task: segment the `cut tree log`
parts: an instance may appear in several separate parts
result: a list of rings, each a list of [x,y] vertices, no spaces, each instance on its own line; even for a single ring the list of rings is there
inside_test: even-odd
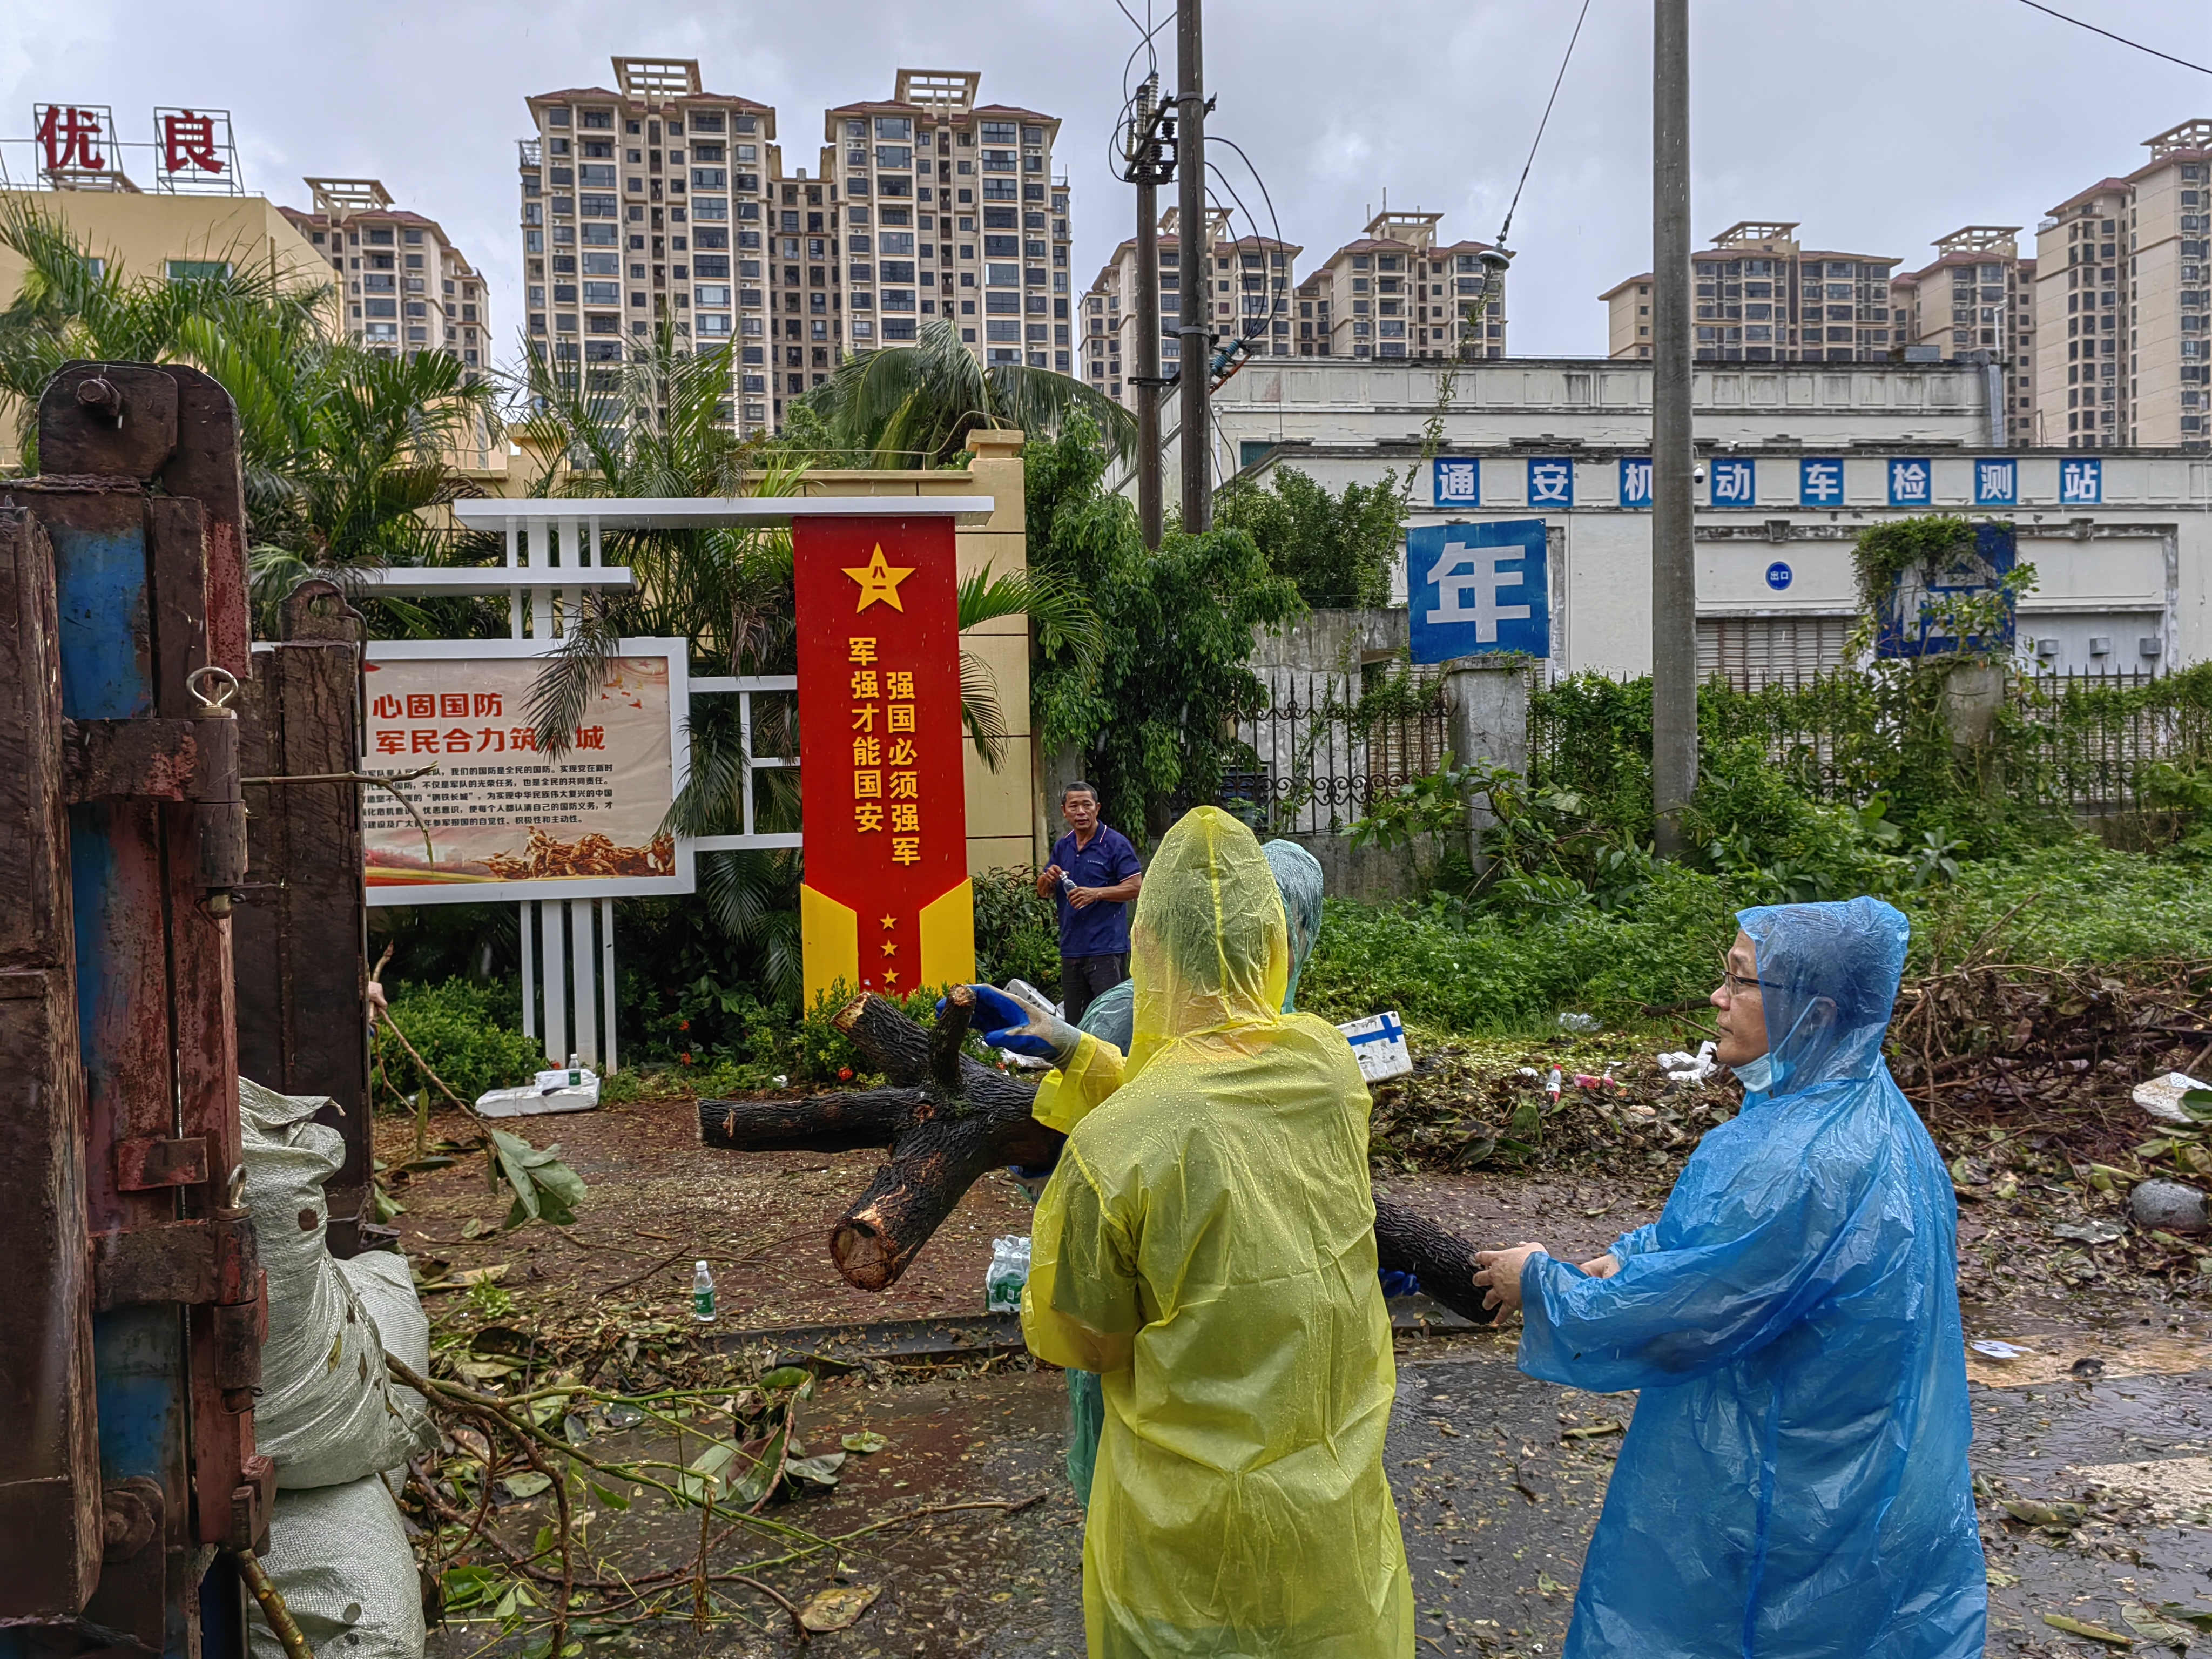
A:
[[[702,1098],[697,1103],[702,1144],[720,1150],[840,1152],[887,1146],[891,1158],[831,1230],[830,1252],[842,1276],[858,1288],[879,1291],[893,1285],[972,1184],[990,1169],[1014,1164],[1034,1169],[1053,1164],[1065,1138],[1031,1116],[1035,1089],[962,1053],[973,1012],[972,992],[955,986],[935,1029],[927,1031],[887,999],[864,994],[837,1012],[831,1022],[894,1086],[764,1101]],[[1434,1299],[1479,1324],[1493,1322],[1472,1280],[1474,1246],[1389,1200],[1376,1200],[1376,1246],[1382,1267],[1414,1273]]]

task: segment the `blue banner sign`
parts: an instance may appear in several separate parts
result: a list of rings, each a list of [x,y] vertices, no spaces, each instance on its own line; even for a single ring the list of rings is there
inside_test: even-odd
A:
[[[1547,659],[1550,641],[1547,526],[1541,520],[1413,528],[1407,533],[1407,575],[1413,659],[1420,663],[1437,663],[1463,656],[1509,652]]]

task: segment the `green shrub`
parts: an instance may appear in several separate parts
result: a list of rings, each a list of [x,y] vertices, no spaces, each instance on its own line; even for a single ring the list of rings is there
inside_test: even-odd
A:
[[[526,1085],[546,1061],[543,1043],[520,1032],[513,988],[477,984],[457,977],[437,985],[404,985],[391,998],[390,1011],[394,1023],[431,1068],[456,1092],[470,1101],[489,1089]],[[425,1086],[437,1092],[399,1043],[385,1034],[378,1041],[382,1069],[392,1087],[409,1097]]]
[[[1010,978],[1020,977],[1053,998],[1059,994],[1060,957],[1057,905],[1051,900],[1037,896],[1034,871],[1000,869],[974,878],[976,975],[979,981],[1004,986]]]

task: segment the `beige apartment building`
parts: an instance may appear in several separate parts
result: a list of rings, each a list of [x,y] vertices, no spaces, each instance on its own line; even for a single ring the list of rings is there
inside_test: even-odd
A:
[[[2203,449],[2212,441],[2212,119],[2195,119],[2144,141],[2152,160],[2126,177],[2105,178],[2057,205],[2038,228],[2035,299],[2039,337],[2035,442],[2072,448],[2181,447]]]
[[[1967,358],[1981,353],[2002,368],[2002,429],[2006,443],[2040,442],[2035,432],[2035,258],[2019,257],[2016,227],[1974,225],[1962,228],[1936,240],[1937,259],[1922,270],[1894,277],[1891,284],[1894,343],[1944,358]]]
[[[615,89],[583,87],[530,98],[535,134],[520,147],[527,337],[557,360],[612,363],[666,322],[681,344],[735,347],[730,421],[746,435],[779,429],[787,401],[823,383],[844,356],[913,343],[923,319],[952,318],[981,361],[1074,371],[1067,183],[1052,165],[1059,121],[1034,111],[975,103],[979,74],[900,69],[891,100],[854,103],[826,112],[817,170],[784,169],[771,106],[703,88],[697,61],[615,58]]]
[[[97,262],[126,275],[174,278],[251,267],[284,281],[322,282],[327,271],[324,256],[301,234],[283,210],[260,196],[141,192],[136,188],[0,189],[0,203],[35,211],[58,223]],[[24,262],[11,251],[0,246],[0,306],[12,301],[21,284]]]
[[[456,356],[470,368],[482,370],[494,361],[487,287],[482,274],[451,241],[436,221],[395,207],[385,185],[374,179],[307,178],[313,206],[308,210],[283,208],[283,216],[328,264],[340,325],[353,342],[390,356],[440,351]]]
[[[1896,257],[1802,248],[1796,235],[1799,222],[1739,222],[1715,237],[1713,247],[1692,252],[1694,358],[1702,362],[1869,362],[1886,359],[1895,343],[1889,286]],[[1599,296],[1608,307],[1608,357],[1637,359],[1651,356],[1651,276],[1649,272],[1626,280]]]
[[[1492,245],[1470,240],[1441,245],[1437,231],[1443,215],[1386,210],[1370,221],[1362,237],[1340,248],[1297,287],[1297,356],[1388,358],[1503,357],[1506,353],[1507,322],[1503,276],[1479,323],[1469,320],[1465,313],[1483,295],[1483,255]]]
[[[774,109],[752,100],[704,89],[696,61],[616,57],[613,87],[573,87],[527,99],[534,133],[518,146],[526,340],[532,349],[562,364],[617,364],[631,342],[649,338],[665,321],[680,343],[739,345],[730,419],[744,433],[768,431],[773,419],[768,366],[769,325],[783,293],[764,246],[776,160]]]
[[[979,73],[902,69],[890,101],[854,103],[825,111],[820,173],[842,191],[845,220],[842,267],[831,224],[830,287],[841,285],[849,349],[858,352],[910,343],[927,319],[949,318],[981,362],[1075,373],[1068,183],[1054,162],[1060,119],[1026,108],[977,103]],[[805,390],[787,346],[780,393]],[[823,365],[809,356],[805,386],[818,383]],[[793,246],[786,235],[778,254],[787,260]],[[830,294],[833,340],[838,301]]]
[[[1157,240],[1160,293],[1161,374],[1173,374],[1181,362],[1181,310],[1185,278],[1207,285],[1215,355],[1234,345],[1242,357],[1291,355],[1291,316],[1295,264],[1303,247],[1267,237],[1231,238],[1228,213],[1209,214],[1210,256],[1186,270],[1176,208],[1161,216]],[[1133,408],[1136,400],[1123,372],[1135,373],[1134,341],[1126,337],[1136,317],[1136,241],[1133,236],[1121,243],[1082,298],[1081,311],[1083,375],[1095,389]]]

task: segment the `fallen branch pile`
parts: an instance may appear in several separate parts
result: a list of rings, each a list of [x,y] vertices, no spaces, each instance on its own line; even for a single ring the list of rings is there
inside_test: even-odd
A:
[[[1035,1090],[963,1053],[972,1014],[972,994],[956,986],[934,1030],[926,1030],[885,999],[866,994],[842,1008],[832,1020],[893,1086],[767,1101],[702,1099],[698,1105],[701,1141],[719,1150],[840,1152],[886,1146],[891,1157],[831,1231],[829,1248],[841,1274],[857,1288],[881,1291],[894,1284],[971,1185],[989,1169],[1014,1164],[1036,1168],[1053,1162],[1063,1138],[1030,1116]],[[1432,1297],[1470,1320],[1486,1324],[1493,1319],[1472,1282],[1472,1246],[1400,1206],[1378,1200],[1376,1238],[1382,1267],[1416,1274]]]

